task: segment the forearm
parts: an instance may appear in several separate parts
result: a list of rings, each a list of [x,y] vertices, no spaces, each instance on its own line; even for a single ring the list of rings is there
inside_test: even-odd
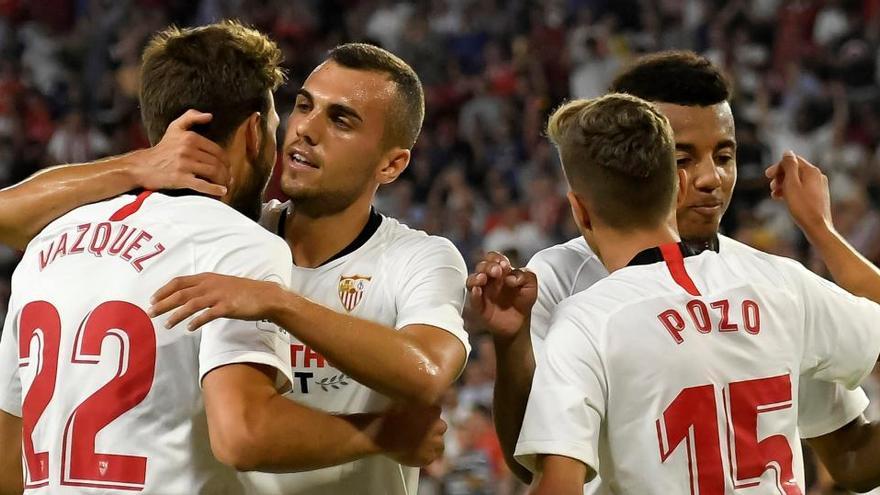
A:
[[[809,241],[822,259],[836,283],[852,294],[864,297],[880,304],[880,270],[860,254],[831,226],[817,225],[810,229],[805,229],[805,233]]]
[[[274,389],[274,372],[268,367],[243,364],[234,364],[211,370],[203,380],[203,395],[212,450],[218,460],[241,471],[301,471],[345,463],[358,458],[379,453],[378,443],[374,441],[378,428],[375,423],[379,418],[373,415],[333,416],[284,398]]]
[[[277,394],[265,410],[260,425],[260,440],[255,446],[263,451],[259,457],[259,462],[248,469],[269,472],[289,472],[310,470],[347,463],[365,457],[382,453],[373,439],[379,419],[377,415],[363,414],[334,416],[299,405]]]
[[[836,482],[850,490],[863,492],[880,486],[880,463],[876,463],[880,455],[880,424],[868,422],[862,417],[839,430],[826,435],[808,440],[809,443]]]
[[[90,163],[59,166],[40,172],[20,183],[0,191],[0,243],[19,249],[24,249],[29,241],[52,221],[79,206],[118,195],[137,187],[136,179],[132,171],[132,153]]]
[[[441,383],[438,378],[442,375],[437,363],[430,358],[409,335],[377,323],[341,314],[287,291],[280,292],[267,317],[319,353],[341,371],[366,386],[394,399],[430,404],[436,402],[449,383]]]
[[[496,379],[494,390],[494,420],[496,429],[507,464],[513,473],[526,484],[532,481],[531,473],[517,462],[513,456],[525,413],[535,369],[535,363],[529,329],[529,320],[525,321],[524,327],[519,330],[514,338],[509,340],[495,338],[496,362],[496,376],[503,379]]]

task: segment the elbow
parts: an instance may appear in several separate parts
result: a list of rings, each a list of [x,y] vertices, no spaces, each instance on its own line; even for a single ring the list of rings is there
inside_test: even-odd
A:
[[[259,421],[253,415],[243,414],[239,415],[231,414],[227,411],[220,414],[213,418],[209,415],[208,427],[211,449],[216,459],[222,463],[238,471],[250,471],[259,470],[264,464],[265,442],[261,440],[260,427]]]
[[[216,459],[222,463],[236,470],[241,472],[258,470],[263,463],[259,456],[260,449],[256,448],[258,442],[254,441],[248,433],[240,432],[227,432],[215,435],[211,433],[211,445],[212,451]]]
[[[433,406],[439,404],[444,395],[447,391],[451,384],[438,373],[426,373],[418,380],[412,384],[410,392],[405,399],[419,405],[428,406]]]

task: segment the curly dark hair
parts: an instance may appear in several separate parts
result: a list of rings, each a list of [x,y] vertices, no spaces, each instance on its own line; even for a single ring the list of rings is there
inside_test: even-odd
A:
[[[689,51],[664,51],[639,58],[615,78],[608,91],[615,93],[626,93],[650,101],[676,104],[686,106],[709,106],[727,101],[731,95],[729,83],[718,67],[706,58]]]

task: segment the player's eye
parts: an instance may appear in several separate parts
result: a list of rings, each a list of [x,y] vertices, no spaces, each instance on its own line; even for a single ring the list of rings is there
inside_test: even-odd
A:
[[[723,166],[727,165],[733,162],[735,158],[731,155],[725,155],[720,155],[716,160],[716,164]]]
[[[692,159],[690,157],[684,156],[686,157],[677,157],[676,161],[679,168],[684,168],[688,166],[692,163]]]
[[[339,128],[343,130],[350,130],[351,128],[350,124],[348,122],[345,118],[338,116],[332,118],[333,123]]]
[[[296,103],[295,108],[297,111],[302,112],[306,112],[310,109],[310,105],[305,101],[301,101]]]

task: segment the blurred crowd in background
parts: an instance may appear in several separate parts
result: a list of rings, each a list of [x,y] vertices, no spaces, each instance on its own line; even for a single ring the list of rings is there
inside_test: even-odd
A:
[[[183,27],[236,17],[268,33],[283,49],[290,82],[275,95],[282,122],[302,81],[333,45],[351,40],[369,41],[393,51],[413,66],[424,83],[428,116],[408,170],[398,182],[381,190],[377,208],[411,226],[452,239],[471,266],[487,250],[503,251],[521,265],[540,249],[577,236],[564,196],[566,189],[555,153],[541,133],[547,114],[565,98],[600,96],[618,70],[642,53],[672,48],[697,50],[725,69],[734,87],[733,107],[737,125],[739,183],[722,227],[725,233],[766,251],[798,258],[820,274],[826,272],[781,205],[770,200],[763,170],[791,148],[821,168],[830,177],[835,225],[859,251],[876,263],[880,257],[880,0],[436,0],[413,2],[383,0],[0,0],[0,185],[12,184],[47,166],[85,161],[150,145],[141,126],[137,98],[141,49],[154,32],[172,23]],[[449,392],[444,405],[450,428],[446,458],[424,471],[422,494],[474,495],[518,493],[521,489],[504,465],[490,415],[495,362],[490,339],[473,334],[474,354],[456,389]],[[6,301],[17,253],[0,250],[0,301]],[[837,493],[822,472],[809,472],[810,494]],[[869,414],[880,419],[880,387],[871,381],[866,388],[874,399]]]

